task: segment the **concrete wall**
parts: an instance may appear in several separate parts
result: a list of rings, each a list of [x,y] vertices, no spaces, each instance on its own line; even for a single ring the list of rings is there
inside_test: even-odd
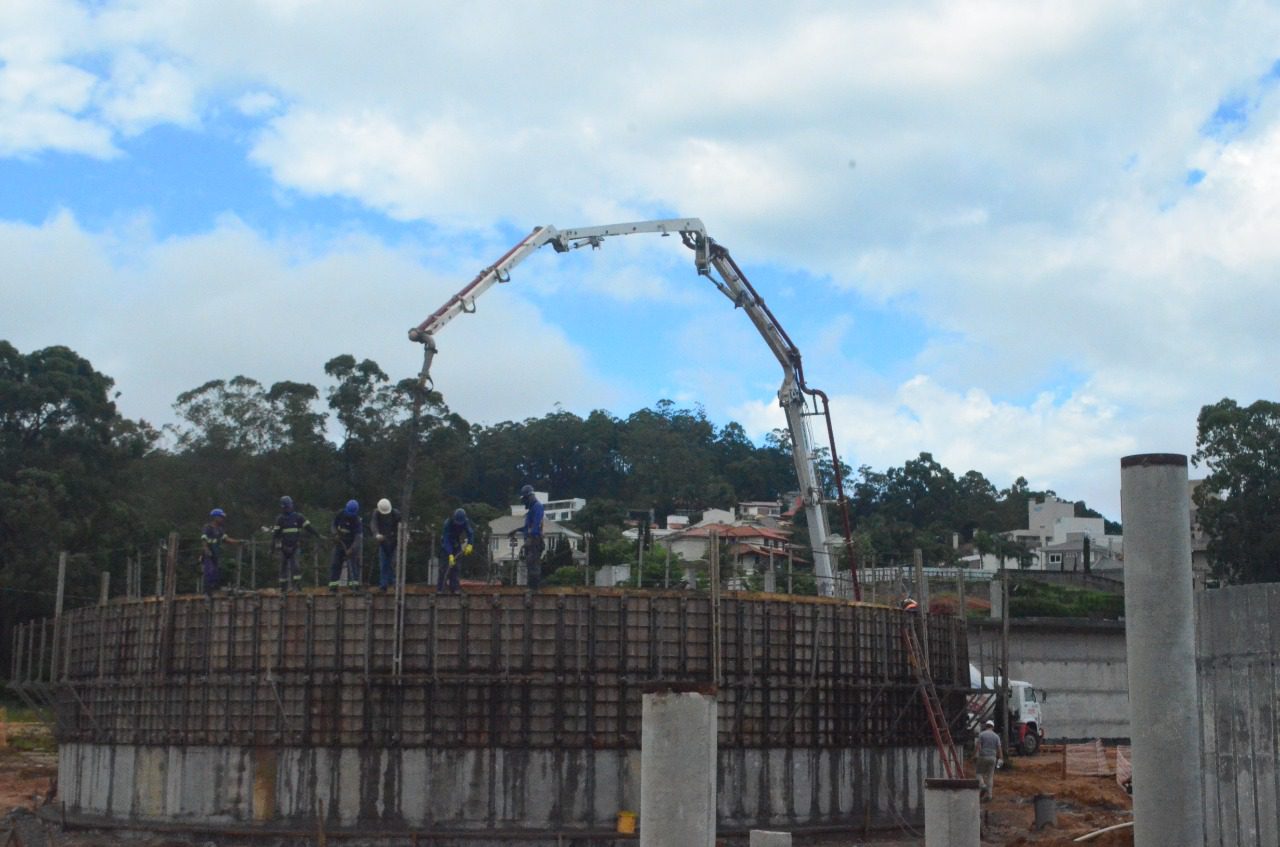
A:
[[[1215,847],[1249,847],[1280,844],[1280,790],[1276,770],[1280,729],[1276,708],[1280,698],[1280,685],[1275,664],[1280,656],[1280,584],[1233,587],[1196,593],[1197,661],[1201,714],[1201,738],[1206,844]]]
[[[1038,619],[1013,619],[1010,623],[1010,678],[1028,681],[1049,695],[1043,706],[1047,739],[1127,739],[1129,735],[1128,689],[1124,626],[1122,622]],[[1000,621],[969,622],[969,661],[982,668],[984,675],[994,673],[1000,650]]]
[[[412,828],[434,832],[500,830],[533,835],[592,827],[612,830],[619,810],[639,810],[640,750],[569,750],[180,747],[72,743],[59,746],[60,795],[70,815],[109,818],[134,824],[188,822],[198,827],[292,826],[312,831],[322,816],[328,831],[357,828],[373,837]],[[902,818],[919,823],[923,815],[923,779],[941,771],[934,748],[722,750],[718,753],[718,824],[721,828],[890,825]]]

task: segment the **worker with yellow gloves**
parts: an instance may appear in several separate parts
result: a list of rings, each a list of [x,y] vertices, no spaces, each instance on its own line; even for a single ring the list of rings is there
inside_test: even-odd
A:
[[[447,561],[439,569],[437,584],[438,593],[451,593],[456,594],[460,592],[460,572],[457,560],[459,556],[470,555],[473,551],[474,533],[464,509],[458,508],[445,523],[442,532],[442,549]]]

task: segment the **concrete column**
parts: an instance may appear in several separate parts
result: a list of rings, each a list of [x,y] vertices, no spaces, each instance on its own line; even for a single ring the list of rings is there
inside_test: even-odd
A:
[[[979,794],[980,790],[978,779],[926,779],[924,800],[925,814],[925,847],[979,847],[981,830]]]
[[[717,701],[714,686],[682,683],[661,683],[645,688],[642,704],[640,828],[640,847],[714,847],[716,831],[717,791]]]
[[[1134,787],[1135,847],[1162,847],[1175,844],[1198,845],[1204,843],[1201,776],[1199,711],[1196,674],[1187,457],[1179,454],[1141,454],[1121,459],[1121,503],[1124,528],[1126,636]]]

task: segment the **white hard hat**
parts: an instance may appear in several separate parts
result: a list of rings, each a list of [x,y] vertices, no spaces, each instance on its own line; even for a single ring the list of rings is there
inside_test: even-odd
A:
[[[984,723],[985,728],[986,727],[994,727],[994,721],[990,720],[986,720]]]
[[[377,510],[382,514],[389,514],[392,510],[391,502],[388,499],[384,498],[378,501],[377,506]]]

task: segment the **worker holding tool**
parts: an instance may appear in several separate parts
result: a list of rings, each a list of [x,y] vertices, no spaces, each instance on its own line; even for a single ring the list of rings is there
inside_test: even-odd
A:
[[[360,568],[361,543],[363,539],[363,527],[359,512],[359,503],[355,500],[350,500],[342,511],[336,514],[332,523],[332,530],[334,546],[332,554],[329,589],[334,592],[340,587],[361,585]],[[345,566],[346,578],[340,579]]]
[[[458,508],[445,523],[442,532],[442,550],[447,560],[440,569],[437,584],[437,591],[442,594],[446,592],[456,594],[460,592],[460,571],[457,561],[458,556],[469,555],[473,552],[474,533],[464,509]]]
[[[520,527],[508,534],[513,537],[518,531],[525,534],[524,557],[526,567],[527,587],[531,590],[538,590],[541,580],[541,559],[543,551],[543,526],[544,506],[537,498],[531,485],[525,484],[519,494],[526,508],[525,523]]]
[[[394,585],[396,578],[396,554],[398,542],[398,531],[402,519],[400,511],[393,508],[388,498],[379,499],[371,521],[371,526],[378,544],[379,566],[379,588],[384,594],[389,585]]]
[[[202,530],[202,550],[201,557],[204,592],[210,596],[221,587],[222,579],[220,564],[220,553],[222,543],[240,544],[241,540],[233,538],[227,534],[224,527],[226,515],[223,509],[215,507],[209,514],[209,521]]]
[[[296,510],[292,498],[286,495],[280,498],[281,512],[276,521],[274,527],[263,527],[264,531],[271,531],[274,542],[278,543],[281,556],[279,578],[279,587],[282,592],[300,589],[302,577],[299,562],[299,551],[302,532],[306,532],[318,539],[320,535],[303,515]]]
[[[994,783],[994,774],[996,769],[1003,764],[1003,749],[1000,737],[994,730],[995,724],[991,719],[984,722],[983,729],[978,736],[976,744],[976,766],[977,776],[981,787],[982,799],[992,800]]]

